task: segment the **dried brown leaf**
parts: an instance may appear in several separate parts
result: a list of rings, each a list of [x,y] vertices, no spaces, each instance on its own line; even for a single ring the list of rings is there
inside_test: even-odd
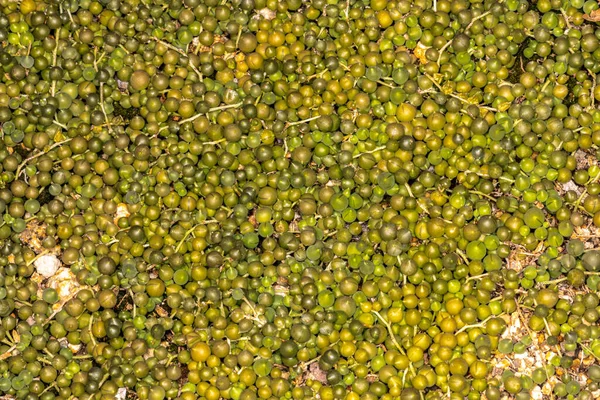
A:
[[[584,14],[583,17],[586,20],[594,22],[600,22],[600,9],[596,10],[594,10],[589,13],[591,14]]]

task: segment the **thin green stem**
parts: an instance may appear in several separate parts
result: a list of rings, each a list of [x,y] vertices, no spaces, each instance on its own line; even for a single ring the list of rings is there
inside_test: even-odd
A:
[[[485,277],[489,275],[489,273],[485,273],[483,274],[467,277],[465,283],[470,281],[471,280],[479,279]]]
[[[424,73],[424,77],[425,76],[430,79],[433,84],[440,90],[440,92],[456,99],[466,104],[471,105],[475,105],[482,109],[485,109],[489,111],[498,112],[496,108],[480,105],[476,103],[471,102],[453,93],[446,93],[440,84],[436,81],[434,77],[427,73]]]
[[[448,40],[446,44],[439,50],[439,54],[437,62],[438,66],[440,65],[441,59],[445,50],[452,44],[452,40]]]
[[[58,383],[54,382],[48,386],[44,389],[40,395],[54,388],[54,386],[55,388],[57,384]],[[74,356],[73,358],[75,358]]]
[[[354,155],[353,158],[357,158],[365,154],[370,154],[383,150],[387,148],[387,146],[379,146],[381,147],[376,147],[375,149],[367,151]]]
[[[58,50],[60,39],[61,28],[59,27],[57,30],[55,37],[56,43],[56,45],[53,52],[53,64],[52,62],[53,67],[55,67],[57,63],[58,54]],[[53,97],[55,95],[56,87],[56,80],[53,80],[52,82],[51,93]]]
[[[476,195],[484,197],[494,202],[496,202],[496,199],[493,197],[485,193],[478,191],[474,191],[474,189],[471,193]]]
[[[455,334],[456,335],[465,331],[468,329],[474,328],[485,327],[485,326],[489,320],[495,317],[494,315],[488,317],[482,321],[476,324],[466,325],[459,329]]]
[[[71,141],[72,139],[73,138],[69,138],[62,141],[55,143],[46,150],[45,151],[41,151],[30,157],[26,159],[21,163],[17,169],[15,176],[18,179],[22,172],[23,167],[30,161],[43,155],[46,154],[53,149]]]
[[[60,127],[65,130],[68,130],[68,127],[65,125],[55,120],[53,120],[52,123]]]
[[[291,127],[292,126],[298,125],[315,120],[316,120],[322,117],[319,115],[320,116],[316,116],[302,120],[293,122],[289,122],[286,127],[287,128]]]
[[[88,354],[82,354],[84,355],[79,355],[71,357],[74,359],[86,359],[93,358],[93,356]]]
[[[396,86],[390,84],[382,80],[378,80],[377,82],[382,85],[388,87],[392,89],[396,88]]]
[[[16,344],[11,346],[7,351],[0,355],[0,360],[3,360],[11,356],[12,352],[16,349]]]
[[[132,290],[133,289],[129,289],[129,293],[131,297],[133,305],[133,310],[132,314],[133,318],[136,318],[137,314],[137,307],[134,298],[134,294]]]
[[[394,345],[397,349],[402,355],[406,355],[406,352],[404,350],[397,341],[396,339],[392,328],[388,321],[384,318],[383,317],[379,312],[372,310],[371,313],[373,313],[386,327],[388,331],[391,340]],[[414,377],[416,374],[416,372],[412,363],[413,362],[409,363],[409,368]]]
[[[491,14],[491,11],[487,11],[472,19],[465,29],[465,32],[469,30],[476,21],[485,17],[490,14]]]
[[[49,251],[50,250],[46,249],[43,251],[28,262],[25,264],[28,266],[32,264],[41,257],[49,253]]]
[[[99,91],[100,89],[100,105],[103,115],[104,115],[106,124],[110,133],[112,133],[112,127],[107,113],[105,107],[104,102],[104,98],[103,89],[104,83],[102,82],[101,81]]]
[[[597,356],[591,348],[584,344],[580,342],[579,344],[585,352],[593,357],[597,360],[600,361],[600,357]]]
[[[216,107],[214,107],[208,110],[208,113],[216,111],[224,110],[233,108],[237,108],[243,104],[243,102],[239,102],[239,103],[232,104]],[[195,115],[186,119],[181,120],[177,123],[180,125],[184,125],[183,124],[188,122],[192,122],[201,116],[207,114],[205,113],[199,113]]]
[[[406,354],[404,350],[397,341],[395,337],[395,335],[391,326],[389,323],[379,312],[372,310],[371,313],[373,313],[386,327],[390,336],[390,338],[397,349],[402,355],[406,355]]]
[[[458,254],[465,264],[469,265],[469,261],[465,253],[464,254],[461,250],[457,249],[456,252],[456,254]]]
[[[175,253],[178,253],[180,249],[184,242],[187,238],[199,225],[195,225],[187,231],[186,232],[184,235],[184,236],[178,244],[175,250]]]
[[[567,278],[565,277],[561,278],[560,278],[543,282],[538,282],[539,284],[544,285],[551,285],[560,283],[567,280]]]
[[[189,54],[173,45],[155,37],[152,38],[152,39],[173,50],[179,53],[185,57],[189,58]],[[200,82],[204,81],[203,80],[203,76],[201,72],[196,68],[190,60],[188,64],[197,75],[199,79]]]

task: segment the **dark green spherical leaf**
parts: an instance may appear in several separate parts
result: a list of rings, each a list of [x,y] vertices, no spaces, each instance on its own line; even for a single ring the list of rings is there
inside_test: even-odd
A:
[[[243,239],[244,246],[248,248],[253,249],[257,247],[260,241],[260,239],[257,233],[252,232],[248,234],[244,235]]]
[[[272,370],[273,366],[272,362],[270,360],[262,359],[258,359],[258,360],[254,362],[253,367],[254,372],[260,377],[264,377],[270,374],[271,370]]]
[[[235,288],[232,292],[232,298],[237,301],[241,300],[244,298],[244,294],[243,290],[239,288]]]
[[[4,392],[8,392],[11,388],[11,380],[8,378],[1,378],[0,381],[0,391]]]
[[[526,225],[533,229],[537,229],[543,225],[545,217],[543,211],[537,207],[533,207],[525,212],[524,217],[524,221]]]
[[[13,134],[12,133],[15,129],[15,125],[12,121],[8,121],[2,124],[2,129],[5,134],[9,135]]]
[[[138,271],[136,266],[137,262],[133,259],[128,259],[122,262],[122,272],[125,277],[129,279],[133,278],[138,275]]]
[[[478,240],[471,242],[467,245],[466,252],[468,257],[473,260],[481,260],[486,256],[487,252],[487,250],[484,243]]]
[[[320,306],[324,308],[327,308],[332,307],[335,301],[335,296],[332,292],[328,290],[325,290],[318,293],[318,301]]]
[[[26,386],[26,382],[24,378],[19,376],[12,378],[11,382],[12,388],[16,390],[20,390],[24,388]]]
[[[378,181],[378,186],[384,190],[386,191],[392,189],[395,184],[395,179],[393,175],[391,173],[387,172],[382,172],[384,173],[379,174],[377,181]]]
[[[594,250],[585,253],[582,258],[582,264],[586,270],[592,272],[596,272],[600,271],[600,251]]]
[[[10,135],[11,139],[16,143],[20,143],[23,141],[24,137],[25,136],[23,131],[21,130],[14,130]]]
[[[25,56],[21,58],[19,62],[20,62],[21,66],[22,66],[27,69],[28,69],[34,66],[34,61],[33,57],[29,56]]]
[[[373,273],[375,268],[375,266],[372,261],[365,260],[360,263],[359,269],[361,273],[363,276],[367,276]]]
[[[307,248],[306,253],[307,258],[312,261],[316,261],[320,259],[322,254],[322,252],[321,248],[315,245],[312,245]]]

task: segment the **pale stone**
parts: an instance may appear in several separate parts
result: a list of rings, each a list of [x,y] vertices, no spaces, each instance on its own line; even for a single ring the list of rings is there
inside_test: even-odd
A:
[[[47,254],[40,257],[34,262],[34,264],[38,273],[46,278],[49,278],[55,275],[58,269],[61,265],[60,261],[56,255]]]
[[[125,400],[127,395],[127,389],[125,388],[119,388],[115,396],[115,399],[120,400]]]

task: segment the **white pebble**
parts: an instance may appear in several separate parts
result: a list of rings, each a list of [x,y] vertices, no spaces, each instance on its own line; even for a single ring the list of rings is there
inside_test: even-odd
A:
[[[127,389],[125,388],[119,388],[115,397],[118,400],[125,400],[127,395]]]
[[[61,264],[60,260],[54,255],[43,255],[36,260],[34,264],[38,273],[46,278],[52,277],[57,271]]]

